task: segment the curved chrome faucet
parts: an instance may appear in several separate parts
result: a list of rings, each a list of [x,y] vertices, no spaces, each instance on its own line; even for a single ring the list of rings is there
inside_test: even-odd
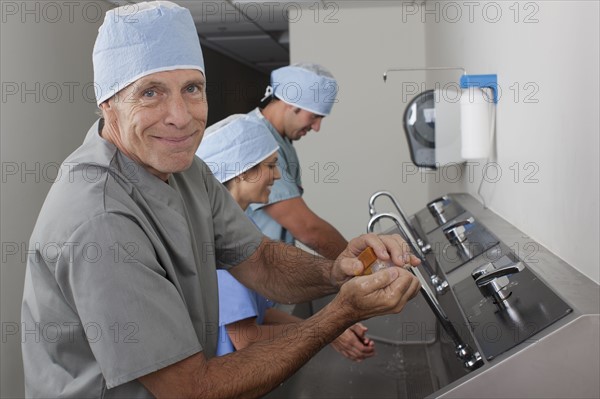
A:
[[[421,292],[434,314],[448,335],[453,341],[455,345],[455,355],[462,361],[465,368],[473,370],[483,365],[483,361],[479,352],[474,351],[464,342],[447,316],[436,297],[429,287],[425,279],[417,267],[408,269],[418,278],[421,284]],[[379,213],[370,218],[367,228],[368,232],[372,232],[375,225],[381,218],[389,218],[393,220],[401,231],[407,231],[403,221],[399,216],[392,213]],[[414,252],[418,252],[415,241],[409,240],[408,244]],[[427,263],[426,259],[422,257],[423,266]],[[446,288],[448,288],[448,283],[444,281]]]
[[[428,274],[431,282],[438,293],[443,294],[448,290],[449,286],[446,280],[440,278],[431,266],[426,259],[425,254],[431,250],[429,244],[424,248],[423,241],[418,238],[414,232],[406,215],[393,195],[387,191],[379,191],[372,195],[369,201],[369,212],[372,217],[367,227],[368,232],[373,232],[374,225],[380,219],[375,217],[382,214],[395,221],[401,233],[410,244],[415,254],[421,259],[423,266]],[[400,217],[394,214],[388,213],[377,214],[374,205],[375,200],[380,196],[387,196],[392,201],[399,212]]]
[[[391,192],[382,190],[377,192],[373,194],[369,200],[369,212],[371,217],[377,214],[377,212],[375,209],[375,200],[381,196],[385,196],[389,198],[397,210],[400,216],[404,221],[407,226],[410,227],[410,232],[416,240],[416,242],[421,250],[425,254],[431,252],[431,246],[428,244],[423,242],[423,240],[413,234],[409,219],[396,199]]]
[[[440,277],[436,274],[424,255],[420,250],[409,228],[401,217],[392,213],[380,213],[371,217],[368,223],[367,230],[370,234],[373,232],[375,224],[379,222],[380,219],[384,218],[388,218],[394,221],[400,231],[404,236],[415,255],[419,257],[424,268],[429,275],[430,280],[437,293],[443,294],[448,290],[449,286],[448,282]]]

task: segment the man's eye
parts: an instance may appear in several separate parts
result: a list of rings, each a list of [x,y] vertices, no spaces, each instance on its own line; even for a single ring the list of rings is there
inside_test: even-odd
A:
[[[188,93],[193,93],[198,91],[201,89],[196,85],[192,85],[188,86],[187,89],[186,89]]]
[[[144,97],[148,97],[150,98],[155,96],[156,94],[155,90],[151,89],[143,91],[143,95]]]

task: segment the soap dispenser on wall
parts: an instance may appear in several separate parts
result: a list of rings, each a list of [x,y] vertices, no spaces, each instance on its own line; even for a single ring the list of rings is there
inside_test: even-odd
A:
[[[496,105],[498,100],[497,81],[497,75],[465,75],[461,77],[460,84],[462,91],[460,103],[460,108],[461,156],[464,160],[483,159],[489,158],[492,154],[494,144],[495,130],[495,121]]]
[[[408,68],[390,69],[383,75],[386,82],[389,71],[448,70],[458,69],[463,71],[459,87],[454,87],[425,91],[416,96],[407,106],[403,120],[412,160],[415,165],[433,169],[474,159],[489,158],[493,148],[495,124],[495,105],[497,101],[497,75],[467,75],[463,67],[432,67],[430,68]]]

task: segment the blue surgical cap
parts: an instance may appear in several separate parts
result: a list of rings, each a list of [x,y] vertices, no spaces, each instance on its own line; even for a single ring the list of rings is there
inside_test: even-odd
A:
[[[103,23],[99,30],[93,52],[94,79],[97,104],[99,105],[138,79],[153,73],[181,69],[196,69],[204,73],[204,62],[199,40],[193,20],[189,10],[167,1],[154,1],[138,3],[116,8],[107,12]]]
[[[277,151],[279,147],[276,140],[266,126],[259,120],[254,117],[244,114],[236,114],[225,121],[207,129],[196,154],[200,158],[207,164],[219,182],[223,183],[247,171],[261,162]]]
[[[271,84],[267,89],[267,96],[272,95],[281,100],[287,103],[321,116],[329,115],[334,103],[337,102],[336,97],[338,88],[335,78],[324,68],[316,64],[296,64],[274,70],[271,74]]]

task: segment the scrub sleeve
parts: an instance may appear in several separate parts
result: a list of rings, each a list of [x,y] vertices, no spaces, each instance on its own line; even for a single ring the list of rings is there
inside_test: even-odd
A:
[[[217,274],[219,289],[219,341],[217,347],[217,357],[236,351],[227,331],[226,325],[246,319],[256,317],[256,323],[260,325],[263,324],[265,311],[273,306],[273,303],[262,296],[246,287],[233,277],[228,271],[218,269]]]

